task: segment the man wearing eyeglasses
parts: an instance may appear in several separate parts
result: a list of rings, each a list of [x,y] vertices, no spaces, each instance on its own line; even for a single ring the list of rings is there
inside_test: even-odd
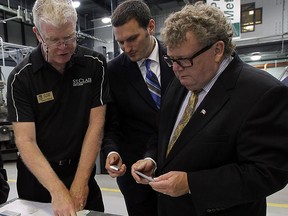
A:
[[[197,1],[194,5],[187,5],[182,10],[171,15],[167,18],[161,33],[162,38],[167,47],[166,63],[174,70],[176,77],[167,89],[161,108],[157,157],[153,157],[157,162],[156,178],[148,180],[137,175],[134,171],[139,171],[153,178],[155,166],[151,160],[147,159],[140,160],[132,166],[132,174],[137,182],[150,185],[158,194],[158,210],[159,216],[173,216],[179,214],[193,216],[207,215],[252,216],[266,216],[266,197],[281,189],[287,184],[288,176],[288,101],[282,98],[288,98],[288,89],[275,78],[264,72],[242,62],[234,51],[234,46],[232,42],[232,27],[222,11],[215,7]]]
[[[19,151],[17,184],[17,190],[19,198],[41,202],[52,202],[55,215],[67,216],[76,215],[76,211],[84,209],[100,211],[104,211],[101,191],[94,178],[95,172],[95,161],[101,145],[106,107],[109,97],[106,76],[106,61],[104,56],[96,52],[77,45],[76,38],[76,31],[77,14],[72,5],[72,1],[62,0],[37,0],[34,5],[33,10],[34,25],[33,30],[39,42],[39,46],[11,71],[8,82],[8,101],[9,117],[13,125],[17,147]]]

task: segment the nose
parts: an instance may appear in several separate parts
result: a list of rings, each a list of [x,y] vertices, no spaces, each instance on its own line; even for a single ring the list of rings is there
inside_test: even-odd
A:
[[[124,42],[122,46],[121,45],[121,49],[126,53],[129,53],[132,49],[132,47],[128,44],[130,43]]]
[[[173,71],[178,71],[183,70],[183,67],[180,65],[175,61],[173,61],[173,66],[172,64]]]
[[[59,41],[57,45],[59,45],[56,47],[61,48],[66,48],[67,47],[67,43],[66,40],[61,40],[63,41]]]

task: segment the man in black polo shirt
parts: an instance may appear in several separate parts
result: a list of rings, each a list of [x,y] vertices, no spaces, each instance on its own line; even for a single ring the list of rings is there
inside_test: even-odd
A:
[[[18,173],[17,182],[18,197],[25,199],[43,202],[52,202],[55,215],[76,215],[76,211],[86,209],[104,211],[101,192],[94,178],[95,172],[95,161],[101,145],[106,104],[109,100],[108,86],[106,80],[106,61],[104,56],[98,53],[80,46],[76,42],[76,30],[77,14],[70,1],[56,0],[45,1],[37,0],[33,8],[34,25],[33,30],[41,44],[29,55],[11,72],[8,82],[8,101],[9,117],[13,125],[16,141],[20,156],[17,162]]]

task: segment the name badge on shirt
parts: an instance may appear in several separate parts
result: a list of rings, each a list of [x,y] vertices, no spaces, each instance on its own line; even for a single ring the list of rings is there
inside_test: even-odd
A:
[[[41,94],[37,95],[37,99],[39,104],[42,103],[47,102],[53,100],[54,100],[53,92],[51,91],[49,92],[48,92]]]

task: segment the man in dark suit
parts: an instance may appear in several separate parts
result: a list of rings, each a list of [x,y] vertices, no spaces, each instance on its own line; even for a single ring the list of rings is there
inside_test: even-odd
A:
[[[150,68],[156,76],[161,88],[161,95],[162,97],[168,84],[174,75],[173,70],[167,66],[162,56],[167,53],[153,35],[155,27],[155,22],[152,18],[149,8],[143,1],[135,0],[122,2],[112,14],[112,25],[116,41],[118,42],[123,53],[108,63],[108,74],[113,102],[109,104],[107,108],[105,132],[103,143],[103,151],[107,158],[105,166],[110,176],[117,177],[117,182],[121,191],[124,196],[127,209],[130,216],[153,216],[157,214],[156,192],[146,185],[137,184],[131,175],[130,168],[132,164],[143,157],[145,152],[149,149],[157,148],[156,145],[150,147],[149,143],[154,143],[153,138],[159,129],[157,124],[159,109],[150,92],[147,86],[147,77],[145,64],[148,58],[151,64]],[[117,165],[120,170],[115,170],[109,166]]]
[[[162,101],[160,117],[158,149],[156,178],[151,183],[135,174],[135,170],[141,171],[148,176],[152,176],[155,166],[151,160],[147,159],[140,160],[133,165],[131,172],[137,182],[150,185],[154,190],[158,191],[158,206],[159,216],[173,216],[179,214],[193,216],[207,215],[228,216],[266,216],[266,197],[281,189],[287,184],[288,176],[288,101],[282,98],[288,98],[288,90],[283,84],[268,74],[242,62],[234,52],[234,46],[232,42],[232,27],[230,23],[218,8],[198,2],[193,5],[187,5],[180,11],[168,17],[161,33],[163,41],[167,46],[167,64],[173,67],[176,77],[170,84]],[[190,104],[190,98],[194,98],[194,102],[187,106],[190,110],[190,119],[181,118],[187,114],[186,104]],[[173,145],[173,141],[177,133],[180,134]],[[183,126],[185,120],[189,123]]]

